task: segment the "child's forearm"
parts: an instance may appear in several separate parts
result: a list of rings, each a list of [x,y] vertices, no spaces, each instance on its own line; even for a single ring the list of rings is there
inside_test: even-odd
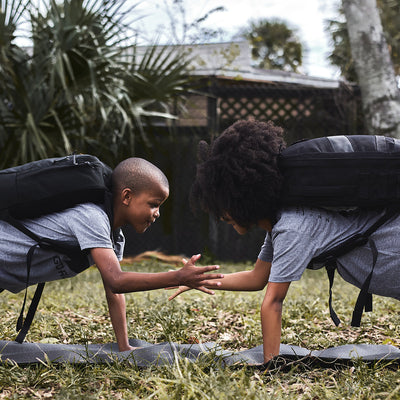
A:
[[[268,281],[271,267],[271,263],[262,261],[263,260],[258,259],[255,264],[253,270],[246,271],[242,271],[230,274],[224,274],[224,277],[221,281],[221,285],[215,289],[221,290],[242,291],[255,291],[264,289]]]
[[[265,286],[267,282],[265,279],[257,279],[257,275],[256,277],[253,270],[251,271],[242,271],[234,273],[228,274],[224,274],[224,277],[221,281],[221,285],[216,289],[220,290],[241,291],[253,291],[262,290]]]
[[[263,346],[264,362],[267,362],[275,356],[279,355],[281,335],[282,309],[284,299],[290,284],[290,282],[285,283],[269,283],[265,297],[261,309],[261,318],[263,341]]]
[[[122,294],[115,294],[110,291],[107,287],[105,287],[106,295],[111,321],[117,342],[119,351],[124,351],[131,350],[131,346],[129,345],[127,329],[126,311],[125,296]]]
[[[127,293],[141,291],[153,290],[163,288],[177,284],[179,278],[175,275],[177,271],[167,271],[169,272],[151,273],[125,272],[118,274],[118,278],[113,281],[113,291],[116,293]]]
[[[263,346],[264,362],[267,362],[273,358],[274,356],[279,355],[281,334],[282,303],[280,304],[267,304],[263,303],[261,311],[262,337],[263,335]]]

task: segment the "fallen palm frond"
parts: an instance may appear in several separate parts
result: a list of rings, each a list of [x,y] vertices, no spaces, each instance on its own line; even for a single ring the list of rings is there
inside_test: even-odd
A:
[[[123,262],[124,264],[136,263],[147,260],[160,261],[167,263],[174,264],[178,266],[182,264],[184,259],[188,259],[187,257],[178,255],[168,255],[158,251],[146,251],[144,252],[132,257],[124,257]]]

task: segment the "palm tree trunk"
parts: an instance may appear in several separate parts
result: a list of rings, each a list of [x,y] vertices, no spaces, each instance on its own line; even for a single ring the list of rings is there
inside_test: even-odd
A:
[[[352,55],[361,90],[363,107],[369,134],[382,134],[400,138],[400,94],[388,48],[383,32],[381,21],[377,7],[376,0],[342,0],[343,7],[346,17]]]

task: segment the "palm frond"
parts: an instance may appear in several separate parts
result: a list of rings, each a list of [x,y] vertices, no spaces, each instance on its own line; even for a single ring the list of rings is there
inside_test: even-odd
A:
[[[172,99],[183,94],[188,79],[187,68],[189,64],[188,58],[173,47],[152,45],[139,57],[132,39],[134,34],[131,28],[132,19],[141,17],[134,13],[135,4],[128,5],[124,0],[40,0],[0,0],[0,166],[12,165],[45,157],[63,155],[72,151],[94,152],[105,159],[118,157],[125,149],[133,154],[137,140],[150,146],[141,117],[152,118],[175,119],[169,108]],[[19,48],[13,41],[22,22],[29,16],[32,49]]]

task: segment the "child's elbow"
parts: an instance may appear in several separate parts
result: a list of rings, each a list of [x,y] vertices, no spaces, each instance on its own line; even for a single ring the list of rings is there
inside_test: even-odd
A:
[[[254,287],[254,291],[259,291],[263,290],[266,286],[268,282],[258,281],[255,285]]]
[[[261,315],[268,315],[272,317],[272,315],[280,316],[282,315],[283,305],[283,299],[279,299],[269,300],[264,299],[261,306]]]
[[[121,290],[118,284],[116,283],[111,283],[108,287],[111,293],[114,294],[120,294],[121,292]]]
[[[267,276],[263,276],[262,279],[259,280],[259,290],[263,290],[267,286],[269,279],[269,275]]]
[[[266,308],[273,309],[277,311],[282,309],[283,303],[285,299],[285,294],[279,294],[270,295],[267,289],[267,293],[262,303],[262,308]]]
[[[104,279],[103,278],[104,285],[108,291],[112,293],[113,294],[119,294],[124,292],[122,283],[121,276],[117,274],[113,274]]]

